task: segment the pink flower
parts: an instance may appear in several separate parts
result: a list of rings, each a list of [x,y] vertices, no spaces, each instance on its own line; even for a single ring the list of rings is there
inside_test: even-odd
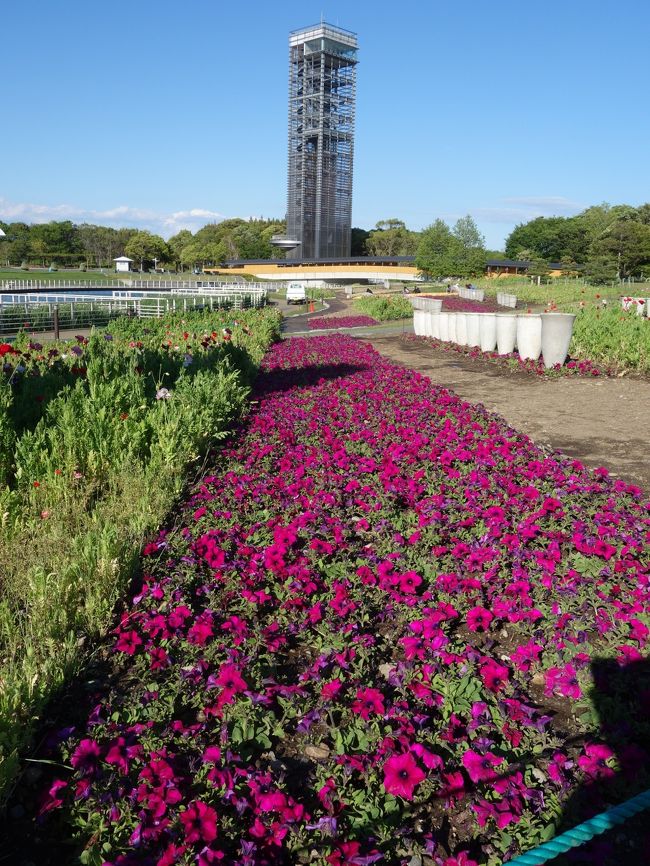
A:
[[[470,630],[474,632],[479,630],[484,631],[488,629],[493,617],[492,613],[488,610],[480,606],[477,606],[468,611],[467,616],[467,625]]]
[[[487,659],[480,667],[480,674],[485,686],[491,691],[496,692],[500,691],[508,681],[510,673],[508,668],[499,664],[492,659]]]
[[[422,579],[415,571],[409,571],[399,576],[399,589],[402,593],[409,594],[413,594],[422,583]]]
[[[340,679],[336,678],[334,680],[324,683],[321,688],[321,695],[323,699],[328,701],[336,698],[342,690],[343,685]]]
[[[217,813],[213,808],[200,801],[195,801],[190,804],[185,812],[181,813],[180,818],[184,830],[185,840],[189,844],[197,842],[201,840],[208,843],[214,840],[217,835]]]
[[[60,792],[67,788],[67,783],[63,780],[55,780],[50,787],[42,801],[38,812],[39,816],[59,807],[63,804],[63,800],[59,796],[59,792]]]
[[[241,675],[239,670],[235,665],[226,663],[221,666],[214,683],[222,688],[224,695],[231,697],[239,693],[246,691],[247,685]]]
[[[101,752],[100,747],[96,741],[92,739],[83,739],[79,744],[73,753],[70,759],[71,765],[77,770],[83,774],[88,774],[93,773],[96,768]]]
[[[614,776],[615,772],[606,762],[614,757],[614,753],[608,746],[600,744],[586,744],[584,754],[578,758],[578,764],[585,774],[592,778],[606,778]]]
[[[352,703],[352,711],[358,714],[366,721],[372,714],[383,715],[385,711],[384,704],[384,696],[382,692],[374,688],[366,688],[357,690],[356,700]]]
[[[202,760],[206,763],[216,763],[220,761],[221,757],[221,749],[217,746],[209,746],[204,751]]]
[[[495,779],[498,775],[494,772],[494,768],[502,764],[504,759],[488,752],[482,755],[470,749],[469,749],[462,755],[462,762],[469,775],[472,782],[477,783]]]
[[[467,853],[463,851],[456,856],[447,858],[443,861],[442,866],[478,866],[477,862],[471,859]]]
[[[117,651],[123,652],[129,655],[134,655],[137,649],[137,647],[143,643],[141,638],[136,631],[132,630],[127,632],[120,632],[115,645]]]
[[[410,752],[401,754],[392,756],[384,763],[384,786],[387,792],[395,796],[399,796],[407,800],[412,800],[414,789],[426,778],[426,774],[420,769]]]

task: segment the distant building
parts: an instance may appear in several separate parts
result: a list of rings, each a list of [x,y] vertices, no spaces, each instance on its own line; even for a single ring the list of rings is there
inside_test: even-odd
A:
[[[289,93],[287,238],[276,240],[276,244],[288,250],[287,258],[292,259],[349,257],[351,248],[351,221],[357,50],[356,34],[328,24],[322,23],[290,33],[289,41]]]
[[[125,256],[121,256],[113,259],[115,263],[115,268],[116,272],[129,272],[131,269],[131,265],[133,260]]]

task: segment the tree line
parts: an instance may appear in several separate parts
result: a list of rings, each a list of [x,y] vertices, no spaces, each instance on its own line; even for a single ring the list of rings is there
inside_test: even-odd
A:
[[[516,226],[505,241],[505,251],[486,250],[484,240],[471,216],[461,218],[451,229],[443,220],[437,220],[420,232],[410,231],[400,219],[383,220],[370,232],[353,228],[353,255],[414,255],[417,267],[432,276],[473,277],[483,273],[488,259],[511,259],[529,262],[528,274],[535,276],[548,274],[550,264],[559,265],[566,274],[580,274],[592,283],[604,283],[631,278],[647,278],[650,274],[650,202],[637,207],[604,203],[586,209],[574,217],[539,217]]]
[[[574,217],[540,217],[515,227],[505,242],[505,252],[507,257],[560,263],[567,272],[577,265],[586,278],[593,282],[605,282],[632,277],[647,277],[650,273],[650,202],[636,208],[625,204],[612,206],[605,203],[588,208]]]
[[[46,265],[103,268],[113,268],[114,258],[125,255],[133,259],[136,268],[147,269],[160,265],[181,269],[221,264],[225,259],[250,258],[268,259],[284,255],[270,244],[271,235],[285,232],[285,222],[277,220],[255,219],[246,220],[237,218],[207,225],[193,234],[187,230],[182,230],[166,241],[160,236],[149,231],[130,228],[115,228],[83,223],[77,225],[70,221],[53,221],[46,223],[29,225],[23,222],[0,223],[5,236],[0,236],[0,263],[15,266]]]
[[[449,276],[464,279],[483,275],[488,259],[508,258],[528,261],[530,275],[542,275],[548,272],[550,263],[558,263],[567,274],[578,273],[595,283],[650,275],[650,202],[638,207],[603,204],[590,207],[574,217],[539,217],[516,226],[505,241],[505,251],[486,250],[484,239],[470,214],[450,225],[439,219],[419,232],[411,230],[398,218],[380,220],[371,231],[356,227],[352,229],[352,257],[414,256],[417,268],[433,277]],[[184,229],[167,240],[151,232],[130,228],[116,228],[63,221],[29,225],[22,222],[0,223],[6,235],[0,238],[0,261],[16,266],[32,264],[62,264],[112,268],[115,256],[126,255],[134,260],[136,268],[145,269],[158,265],[179,270],[222,264],[227,259],[284,259],[284,252],[270,245],[271,236],[286,232],[285,222],[277,219],[242,219],[236,218],[206,225],[194,233]]]

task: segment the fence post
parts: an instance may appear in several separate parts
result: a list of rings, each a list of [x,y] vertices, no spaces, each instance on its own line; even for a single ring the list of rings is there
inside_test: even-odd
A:
[[[53,327],[55,340],[59,340],[60,336],[59,319],[59,310],[58,305],[55,305],[53,312]]]

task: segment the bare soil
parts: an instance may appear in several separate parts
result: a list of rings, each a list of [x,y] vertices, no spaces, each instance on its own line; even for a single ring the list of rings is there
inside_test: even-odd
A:
[[[522,372],[511,373],[479,359],[471,359],[392,336],[365,336],[377,350],[391,360],[419,371],[436,383],[453,391],[468,402],[483,404],[488,410],[501,415],[510,426],[527,435],[539,445],[560,451],[592,468],[605,466],[613,476],[640,486],[650,495],[650,379],[568,377],[556,379],[538,378]]]

